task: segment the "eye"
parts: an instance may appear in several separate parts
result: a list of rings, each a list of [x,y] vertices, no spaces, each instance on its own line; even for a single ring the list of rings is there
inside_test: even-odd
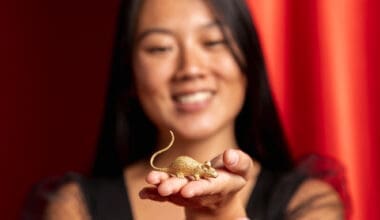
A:
[[[205,41],[204,44],[205,47],[210,47],[210,48],[218,46],[223,46],[227,43],[225,39],[221,39],[219,40],[213,40]]]
[[[166,46],[151,46],[153,47],[148,47],[144,50],[151,54],[161,54],[166,52],[170,52],[172,49],[172,47]]]

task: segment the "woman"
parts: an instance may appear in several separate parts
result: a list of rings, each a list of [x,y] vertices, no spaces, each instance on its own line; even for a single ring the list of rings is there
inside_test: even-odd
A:
[[[69,181],[61,187],[56,196],[50,203],[45,216],[49,219],[237,219],[244,218],[265,219],[343,219],[343,209],[337,193],[326,183],[310,178],[304,173],[297,172],[288,153],[270,93],[263,59],[258,41],[247,6],[243,0],[131,0],[123,2],[120,29],[116,43],[114,60],[105,118],[93,174],[95,181],[76,177],[76,181]],[[156,158],[155,165],[165,167],[178,156],[187,155],[199,161],[211,160],[218,173],[218,177],[193,181],[189,179],[173,177],[164,172],[152,171],[148,161],[151,154],[169,143],[169,130],[173,130],[176,138],[173,148]]]

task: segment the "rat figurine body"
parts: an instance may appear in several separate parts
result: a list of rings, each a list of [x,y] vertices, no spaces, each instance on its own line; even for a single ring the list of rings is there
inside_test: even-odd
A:
[[[174,142],[174,135],[172,131],[170,131],[171,137],[171,141],[168,146],[156,152],[151,156],[150,163],[151,167],[155,170],[165,172],[171,175],[181,178],[188,177],[192,177],[196,180],[199,180],[201,178],[208,178],[213,177],[213,178],[217,177],[217,173],[215,169],[211,165],[210,161],[208,161],[201,163],[192,158],[188,156],[180,156],[175,159],[168,167],[162,168],[156,167],[153,163],[156,156],[170,149]]]

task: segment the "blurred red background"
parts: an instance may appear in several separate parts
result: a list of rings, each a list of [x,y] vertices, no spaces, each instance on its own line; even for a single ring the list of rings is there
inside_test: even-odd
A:
[[[44,177],[64,174],[67,170],[86,171],[90,167],[100,121],[111,52],[118,6],[118,1],[58,1],[38,0],[36,1],[2,1],[0,8],[1,79],[0,84],[0,165],[1,181],[0,195],[1,219],[17,219],[26,193],[30,190],[31,185]]]
[[[36,1],[4,1],[0,3],[0,147],[0,187],[2,219],[17,219],[25,196],[32,184],[46,176],[61,175],[69,170],[86,172],[91,164],[101,116],[111,52],[119,0],[106,1],[70,0],[62,2],[40,0]],[[301,1],[249,0],[261,36],[269,70],[271,81],[294,156],[298,157],[308,152],[316,152],[336,158],[345,165],[353,206],[352,219],[379,219],[380,212],[376,205],[380,203],[378,186],[380,182],[379,165],[378,161],[380,138],[378,133],[380,120],[378,113],[380,109],[379,88],[380,59],[378,53],[380,51],[379,6],[376,0],[339,0]]]
[[[380,218],[380,212],[377,207],[380,201],[380,194],[378,188],[380,182],[379,161],[380,151],[378,147],[380,143],[379,125],[380,121],[379,113],[380,103],[379,95],[380,71],[379,55],[380,45],[380,27],[377,22],[380,18],[378,11],[380,3],[374,0],[338,0],[300,1],[250,0],[250,5],[261,34],[268,65],[270,72],[271,80],[294,156],[298,157],[309,152],[315,152],[338,159],[345,167],[352,208],[349,216],[355,220],[371,220]]]

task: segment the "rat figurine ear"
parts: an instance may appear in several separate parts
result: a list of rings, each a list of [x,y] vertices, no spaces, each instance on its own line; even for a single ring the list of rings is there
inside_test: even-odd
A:
[[[209,161],[205,161],[204,164],[206,167],[211,167],[211,162]]]

